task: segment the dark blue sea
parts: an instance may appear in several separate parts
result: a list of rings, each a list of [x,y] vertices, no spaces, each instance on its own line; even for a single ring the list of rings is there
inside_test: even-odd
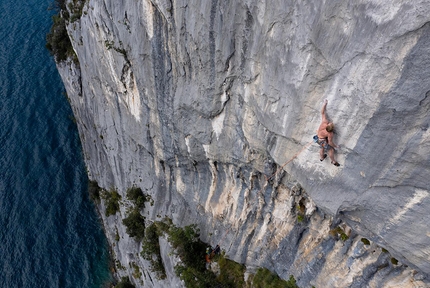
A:
[[[0,287],[101,287],[111,279],[108,266],[109,258],[107,242],[93,204],[89,200],[87,189],[87,179],[80,142],[71,109],[64,94],[64,88],[52,58],[45,47],[45,37],[50,28],[52,11],[47,9],[53,1],[39,0],[16,1],[12,0],[0,0],[1,15],[0,20]]]

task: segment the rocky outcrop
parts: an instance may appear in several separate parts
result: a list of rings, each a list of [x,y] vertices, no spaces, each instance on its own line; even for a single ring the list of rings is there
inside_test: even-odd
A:
[[[429,183],[430,165],[430,85],[428,80],[430,27],[430,2],[334,1],[172,1],[90,0],[85,4],[81,19],[68,25],[68,31],[80,63],[58,64],[77,121],[89,176],[106,189],[116,188],[124,199],[120,212],[103,220],[116,257],[125,269],[117,271],[119,275],[132,275],[128,268],[131,261],[141,266],[145,285],[163,287],[163,282],[154,280],[143,259],[136,259],[140,246],[126,235],[121,219],[125,217],[127,204],[124,196],[126,189],[136,184],[153,197],[154,205],[142,211],[150,222],[166,215],[178,226],[198,223],[204,241],[215,244],[221,241],[228,257],[251,267],[265,266],[287,280],[292,273],[300,286],[333,287],[426,287],[430,270]],[[328,115],[336,124],[335,142],[341,145],[336,156],[341,164],[340,168],[318,160],[318,146],[309,144],[319,124],[321,104],[328,98]],[[351,233],[346,241],[337,241],[329,232],[340,225]],[[167,281],[172,285],[182,285],[173,275]],[[300,223],[297,218],[300,213],[306,214]],[[363,244],[361,237],[370,240],[369,245]],[[397,265],[390,262],[391,257],[399,260]]]

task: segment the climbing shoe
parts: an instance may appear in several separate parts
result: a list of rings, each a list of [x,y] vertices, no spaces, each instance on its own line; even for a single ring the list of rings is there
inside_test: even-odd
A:
[[[341,165],[336,161],[335,161],[330,162],[334,165],[338,167],[339,166]]]

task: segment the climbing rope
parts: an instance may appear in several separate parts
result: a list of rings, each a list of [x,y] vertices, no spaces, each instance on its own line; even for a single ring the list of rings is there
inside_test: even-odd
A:
[[[219,242],[218,245],[221,246],[221,244],[226,236],[231,227],[231,225],[224,233],[224,235]]]
[[[267,182],[273,177],[280,171],[289,163],[294,160],[294,159],[298,157],[298,155],[308,148],[314,141],[310,141],[310,142],[303,146],[303,148],[298,152],[290,159],[286,162],[269,177],[266,177],[266,180]]]

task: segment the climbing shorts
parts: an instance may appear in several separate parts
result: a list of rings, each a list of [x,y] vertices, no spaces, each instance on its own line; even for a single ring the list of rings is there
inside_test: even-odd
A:
[[[332,148],[328,143],[327,139],[325,138],[318,138],[318,142],[317,143],[323,148],[324,148],[325,151],[330,150],[328,149]]]

